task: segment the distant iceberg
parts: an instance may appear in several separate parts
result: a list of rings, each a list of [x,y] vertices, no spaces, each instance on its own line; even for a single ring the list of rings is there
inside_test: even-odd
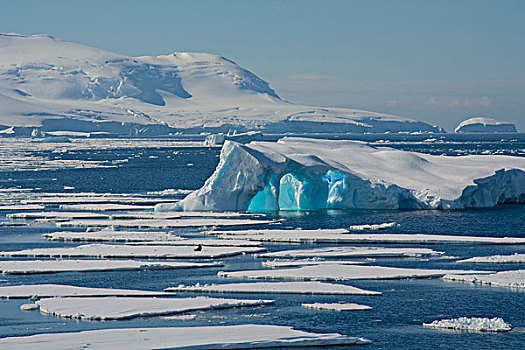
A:
[[[221,153],[219,165],[201,189],[195,191],[178,203],[158,204],[156,211],[182,210],[189,211],[207,210],[226,211],[313,210],[327,208],[354,209],[456,209],[490,207],[504,203],[525,203],[525,158],[499,155],[439,156],[404,151],[383,147],[372,147],[362,142],[297,138],[283,138],[276,142],[255,142],[245,145],[226,140]]]
[[[455,130],[456,133],[482,133],[505,132],[509,132],[516,133],[517,130],[514,124],[497,120],[492,118],[482,117],[476,117],[465,120],[458,125]]]

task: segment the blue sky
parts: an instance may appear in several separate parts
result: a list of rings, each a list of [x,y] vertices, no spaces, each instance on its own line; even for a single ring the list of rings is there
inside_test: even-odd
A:
[[[286,99],[318,105],[346,106],[409,116],[438,124],[450,129],[461,120],[473,115],[486,115],[517,123],[521,131],[525,130],[525,1],[499,0],[471,0],[325,1],[203,1],[131,0],[47,1],[1,1],[0,31],[27,34],[46,33],[64,39],[129,55],[153,55],[181,51],[211,52],[230,58],[264,78]]]

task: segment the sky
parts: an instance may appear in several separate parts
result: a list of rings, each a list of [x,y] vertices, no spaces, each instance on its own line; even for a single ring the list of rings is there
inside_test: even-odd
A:
[[[518,129],[525,132],[525,16],[525,1],[521,0],[382,0],[317,0],[212,1],[140,0],[40,0],[0,0],[0,31],[24,34],[49,34],[59,38],[131,56],[167,54],[176,51],[210,52],[229,58],[268,81],[281,97],[290,101],[322,106],[350,107],[411,117],[450,129],[468,117],[482,115],[516,123]]]

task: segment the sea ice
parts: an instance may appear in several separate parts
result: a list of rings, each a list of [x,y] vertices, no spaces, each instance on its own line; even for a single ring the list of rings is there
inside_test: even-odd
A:
[[[19,204],[12,204],[10,205],[0,205],[0,210],[10,210],[8,211],[15,210],[41,210],[45,209],[45,206],[41,205],[27,204],[29,205]]]
[[[127,270],[154,269],[171,269],[194,268],[216,267],[223,265],[215,262],[207,263],[168,261],[161,261],[117,260],[109,260],[105,259],[89,260],[64,260],[0,260],[0,272],[3,274],[29,274],[52,273],[75,271],[79,272],[96,271]]]
[[[276,142],[252,142],[247,145],[226,141],[222,149],[220,161],[214,173],[210,176],[201,189],[193,192],[178,203],[160,205],[155,209],[193,211],[198,210],[239,211],[311,210],[327,208],[384,209],[458,209],[480,207],[489,207],[504,203],[523,203],[525,196],[525,157],[491,155],[441,156],[404,151],[390,148],[369,146],[362,142],[339,140],[327,140],[285,137]]]
[[[81,298],[75,297],[64,298],[60,297],[58,298],[46,298],[35,301],[42,313],[55,315],[60,317],[86,319],[93,320],[118,320],[138,317],[168,315],[173,314],[199,310],[218,309],[237,307],[264,305],[273,303],[273,300],[256,300],[230,299],[203,297],[187,298],[129,297],[85,297]]]
[[[315,265],[324,265],[328,264],[333,265],[333,264],[356,265],[361,265],[366,263],[363,261],[354,261],[332,260],[322,260],[318,258],[313,258],[309,259],[296,260],[288,259],[275,259],[270,261],[266,261],[262,262],[262,266],[271,268],[288,267],[298,266]]]
[[[76,232],[63,231],[43,234],[42,237],[52,240],[79,241],[117,241],[132,242],[155,241],[184,241],[182,237],[164,232],[160,231],[126,231],[104,230],[98,231]]]
[[[6,214],[6,218],[11,219],[38,219],[42,218],[57,219],[69,219],[67,220],[76,219],[109,219],[108,215],[98,213],[82,212],[36,212],[14,213]]]
[[[232,293],[246,293],[291,294],[317,294],[340,295],[380,295],[380,292],[370,291],[347,285],[339,284],[326,283],[314,281],[301,281],[297,282],[264,282],[217,284],[208,284],[204,285],[198,284],[191,286],[180,285],[175,287],[169,287],[165,291],[174,292]]]
[[[87,346],[91,349],[132,350],[157,349],[208,349],[212,348],[231,349],[243,349],[322,346],[338,346],[362,344],[367,344],[371,342],[367,339],[346,336],[335,333],[323,334],[300,331],[285,326],[244,324],[246,325],[191,327],[135,328],[107,329],[76,332],[41,334],[28,336],[0,338],[0,347],[12,350],[34,350],[79,349]]]
[[[474,317],[470,318],[466,317],[460,317],[460,318],[436,320],[431,323],[425,323],[422,325],[426,327],[439,328],[453,329],[462,330],[477,331],[488,332],[504,332],[509,331],[513,328],[508,324],[501,318],[488,318]]]
[[[151,209],[155,206],[149,205],[135,205],[129,204],[107,203],[98,204],[92,203],[94,204],[63,204],[58,207],[62,210],[67,210],[90,211],[120,211],[143,210]]]
[[[457,261],[460,263],[490,263],[494,264],[503,263],[525,263],[525,254],[515,253],[511,255],[499,255],[487,256],[475,257]]]
[[[331,247],[307,249],[300,249],[272,252],[264,253],[255,255],[256,258],[311,258],[315,257],[320,258],[324,258],[369,257],[415,257],[437,255],[444,254],[441,252],[437,252],[427,248],[393,248],[371,247],[358,247],[339,246],[335,247]]]
[[[340,302],[338,303],[304,303],[300,305],[305,308],[322,310],[337,311],[354,311],[371,310],[372,307],[364,305],[352,303]]]
[[[474,283],[485,284],[496,286],[523,289],[525,288],[525,270],[513,270],[511,271],[501,271],[496,273],[490,274],[482,274],[456,275],[451,272],[443,277],[443,279],[453,281],[461,281]]]
[[[0,252],[0,256],[19,257],[25,256],[44,257],[86,257],[109,258],[151,258],[174,259],[210,259],[226,257],[247,253],[254,253],[264,251],[264,248],[254,247],[206,247],[199,251],[195,251],[196,246],[142,246],[120,245],[98,244],[88,244],[75,247],[53,248],[38,248],[15,251],[6,251]]]
[[[402,268],[375,266],[347,265],[332,264],[334,265],[323,265],[305,266],[297,268],[287,269],[259,270],[251,270],[226,272],[222,271],[218,272],[218,277],[253,279],[272,279],[295,280],[310,280],[327,281],[367,279],[395,279],[418,278],[441,277],[447,274],[475,274],[490,273],[490,271],[441,270],[433,269]]]
[[[490,237],[447,235],[423,234],[400,234],[364,233],[349,233],[345,229],[328,230],[275,229],[259,230],[253,229],[251,230],[227,231],[212,231],[212,233],[223,239],[242,239],[254,241],[288,243],[343,243],[348,244],[363,243],[386,244],[525,244],[525,238],[511,237]]]
[[[350,226],[350,230],[373,230],[373,231],[377,230],[381,230],[394,227],[398,227],[400,225],[395,222],[390,222],[386,223],[376,224],[372,224],[354,225]]]
[[[15,299],[27,299],[33,297],[43,298],[50,297],[94,297],[125,296],[131,296],[136,297],[145,296],[149,297],[174,295],[172,293],[125,289],[99,288],[82,287],[69,285],[51,284],[36,284],[33,285],[0,286],[0,298]]]
[[[110,220],[80,220],[55,223],[59,227],[107,227],[111,226],[129,228],[146,228],[167,229],[172,228],[195,227],[222,226],[241,226],[252,225],[269,224],[275,222],[270,220],[229,219],[201,218],[188,218],[184,219],[152,219]]]

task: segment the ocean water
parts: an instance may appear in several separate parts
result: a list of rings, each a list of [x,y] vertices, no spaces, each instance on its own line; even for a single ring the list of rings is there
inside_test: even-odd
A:
[[[357,287],[382,292],[381,296],[344,296],[252,294],[224,294],[230,297],[276,300],[273,305],[257,307],[195,312],[199,317],[190,321],[166,320],[158,317],[140,318],[122,321],[82,321],[41,314],[37,311],[23,312],[18,309],[27,300],[0,300],[0,337],[109,328],[215,325],[252,323],[286,325],[302,330],[324,333],[335,332],[351,336],[366,337],[374,342],[362,349],[525,349],[525,293],[511,289],[432,279],[374,280],[341,282]],[[155,148],[123,148],[106,150],[102,147],[58,153],[48,150],[35,150],[32,155],[53,160],[96,160],[109,162],[127,160],[114,168],[70,169],[31,171],[15,171],[7,169],[0,171],[0,187],[30,188],[37,192],[64,192],[64,186],[75,187],[70,192],[144,193],[168,189],[195,189],[201,186],[217,165],[220,149],[203,147],[180,147],[175,145]],[[525,237],[525,205],[504,205],[496,208],[458,211],[376,211],[326,210],[311,212],[291,212],[269,213],[267,217],[284,220],[281,226],[291,228],[343,228],[355,224],[396,222],[401,226],[381,232],[449,234],[503,237],[508,236]],[[58,283],[85,286],[158,290],[181,284],[207,283],[237,281],[217,278],[217,272],[261,268],[261,260],[248,255],[222,259],[226,266],[215,268],[176,270],[157,270],[44,274],[36,275],[0,275],[0,285]],[[403,139],[379,137],[365,141],[407,150],[437,154],[509,154],[525,156],[525,137],[504,135],[490,138],[431,141],[407,137]],[[51,224],[0,227],[0,250],[15,250],[39,247],[73,246],[80,244],[51,242],[41,239],[41,234],[58,230]],[[439,330],[423,328],[422,324],[438,319],[463,316],[501,317],[514,327],[513,331],[499,334]],[[436,250],[457,258],[499,254],[525,253],[525,245],[416,245]],[[422,260],[414,258],[384,258],[371,261],[371,265],[430,268],[458,268],[455,259],[442,259],[437,257]],[[301,303],[351,301],[374,307],[369,311],[335,312],[301,308]],[[525,269],[525,264],[465,264],[462,269],[497,270]],[[324,245],[307,245],[264,244],[270,251],[328,246]],[[181,230],[183,235],[200,236],[195,230]],[[195,293],[179,293],[180,296],[195,296]],[[58,206],[47,206],[45,210],[56,210]],[[0,221],[6,221],[4,211],[0,216]]]

